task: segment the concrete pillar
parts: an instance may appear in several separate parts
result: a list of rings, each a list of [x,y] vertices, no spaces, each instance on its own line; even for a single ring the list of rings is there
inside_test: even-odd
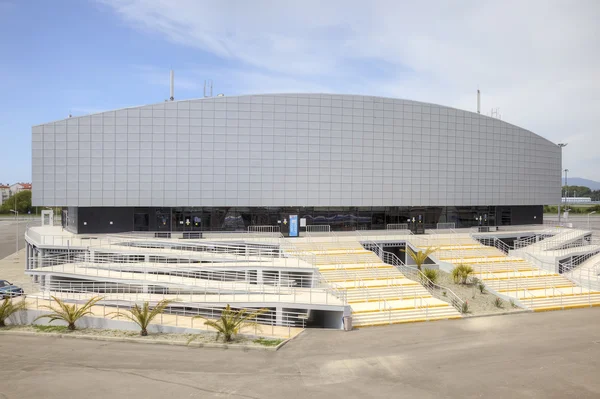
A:
[[[262,269],[257,269],[257,284],[263,284],[264,280],[263,279],[263,273]]]
[[[276,325],[278,326],[282,326],[283,324],[283,308],[281,307],[276,307]]]
[[[25,270],[28,270],[29,268],[30,251],[30,247],[29,243],[26,242],[25,247],[26,251],[25,252]]]
[[[43,276],[42,285],[43,283],[43,291],[47,291],[46,292],[50,291],[50,285],[52,281],[52,275],[48,274]]]

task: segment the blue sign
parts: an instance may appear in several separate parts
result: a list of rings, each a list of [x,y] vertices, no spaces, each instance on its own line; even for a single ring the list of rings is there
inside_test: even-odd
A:
[[[298,237],[298,215],[290,215],[289,218],[289,224],[290,222],[289,229],[289,236],[292,237]]]

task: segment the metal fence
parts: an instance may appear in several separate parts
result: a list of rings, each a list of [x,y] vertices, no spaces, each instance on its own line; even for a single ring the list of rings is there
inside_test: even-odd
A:
[[[307,225],[306,228],[306,232],[311,233],[330,233],[331,229],[330,225]]]
[[[386,226],[386,230],[409,230],[408,224],[406,223],[397,223],[395,224],[387,224]]]
[[[242,329],[240,333],[244,335],[283,337],[291,337],[306,327],[309,316],[308,312],[286,309],[279,311],[272,307],[255,307],[245,308],[231,306],[231,310],[238,311],[242,309],[251,312],[261,309],[266,311],[249,320],[255,324]],[[205,323],[206,319],[213,320],[220,318],[225,306],[204,306],[196,304],[181,304],[174,302],[167,307],[164,312],[160,313],[151,324],[217,332]],[[92,312],[91,317],[112,318],[115,313],[122,313],[130,310],[134,303],[125,303],[103,299],[91,308]],[[59,306],[48,294],[44,294],[20,298],[25,300],[29,309],[48,311],[47,306]],[[83,304],[92,297],[81,298],[63,298],[64,302]],[[159,301],[152,301],[148,303],[152,309]]]
[[[453,222],[449,222],[445,223],[437,223],[437,229],[452,229],[452,230],[456,229],[456,224]]]
[[[248,226],[248,232],[251,233],[274,233],[278,235],[281,233],[281,229],[279,225],[256,225],[254,226]]]

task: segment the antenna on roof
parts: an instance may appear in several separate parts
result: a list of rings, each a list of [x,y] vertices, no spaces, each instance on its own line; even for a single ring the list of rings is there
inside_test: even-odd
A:
[[[499,108],[492,108],[491,111],[490,116],[497,119],[502,119],[502,116],[499,111]]]
[[[480,91],[478,88],[477,93],[477,113],[480,114]]]
[[[69,110],[69,114],[68,117],[71,118],[72,116],[71,110]]]
[[[205,80],[204,83],[204,97],[212,97],[213,95],[213,81],[211,80]]]
[[[170,72],[170,101],[173,101],[174,99],[174,72],[172,69]]]

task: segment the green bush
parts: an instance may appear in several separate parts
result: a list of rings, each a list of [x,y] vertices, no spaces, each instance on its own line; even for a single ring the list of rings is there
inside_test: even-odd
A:
[[[458,284],[467,284],[467,281],[470,276],[474,271],[474,270],[471,266],[462,264],[458,264],[453,270],[452,273],[453,281]]]
[[[276,346],[280,344],[285,341],[282,339],[273,339],[260,338],[253,340],[253,342],[264,346],[272,347]]]
[[[422,270],[422,272],[426,278],[427,277],[431,282],[435,283],[437,282],[439,278],[439,274],[438,270],[426,268]]]
[[[470,312],[469,308],[468,303],[466,300],[462,305],[461,309],[461,313],[465,314]]]
[[[494,305],[498,308],[502,308],[504,307],[504,303],[502,299],[498,297],[496,297],[494,301]]]
[[[0,207],[0,213],[6,214],[15,209],[15,200],[16,202],[16,210],[21,214],[27,214],[27,212],[31,210],[31,190],[26,190],[18,193],[6,200]]]

